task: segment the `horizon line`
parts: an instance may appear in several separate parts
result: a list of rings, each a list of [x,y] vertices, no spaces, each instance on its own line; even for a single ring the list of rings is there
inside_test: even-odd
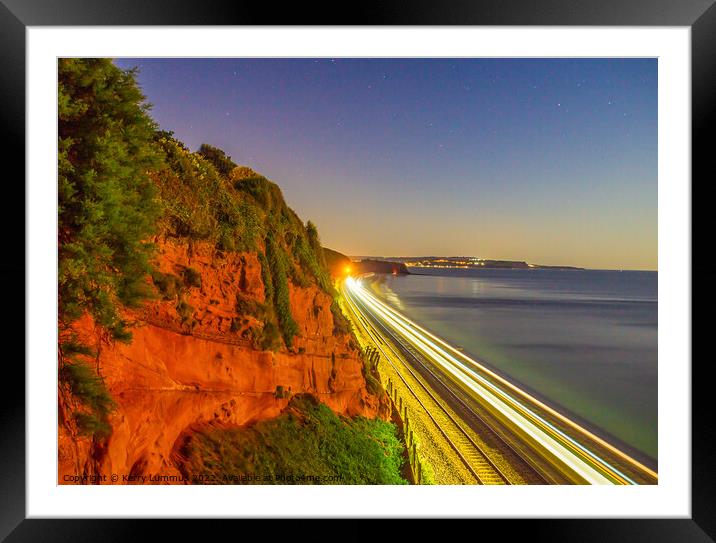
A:
[[[378,259],[408,259],[431,258],[458,258],[462,257],[469,258],[480,258],[478,260],[500,262],[523,262],[529,265],[559,268],[573,268],[588,271],[628,271],[651,272],[658,272],[658,268],[649,269],[641,268],[631,268],[627,267],[619,268],[602,268],[582,266],[567,264],[534,264],[524,259],[510,259],[488,258],[477,257],[469,255],[412,255],[398,256],[392,255],[388,256],[384,255],[344,255],[351,259],[361,259],[365,258]],[[510,268],[500,268],[503,269],[512,269]]]

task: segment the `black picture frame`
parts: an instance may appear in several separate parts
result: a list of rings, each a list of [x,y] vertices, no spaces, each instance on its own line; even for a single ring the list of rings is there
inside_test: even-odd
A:
[[[692,93],[692,179],[692,205],[692,288],[704,285],[714,271],[706,250],[696,258],[694,247],[706,241],[709,224],[697,208],[709,205],[705,193],[709,175],[716,171],[716,153],[710,148],[708,135],[716,121],[716,0],[544,0],[536,3],[523,0],[395,1],[342,6],[347,9],[326,10],[322,5],[272,5],[219,1],[204,3],[187,0],[101,0],[0,0],[0,84],[2,88],[1,126],[6,135],[4,162],[19,169],[12,180],[17,211],[23,215],[25,196],[19,179],[24,179],[25,115],[25,31],[27,26],[130,25],[214,25],[308,24],[395,25],[683,26],[691,27]],[[693,346],[703,344],[707,322],[693,317],[701,311],[704,315],[714,296],[704,287],[692,303],[692,339],[699,330],[701,342],[692,341],[692,446],[692,515],[690,519],[574,520],[509,520],[511,529],[525,530],[532,540],[601,541],[716,541],[715,448],[710,439],[711,416],[708,371],[711,360],[705,356],[697,359]],[[139,525],[120,520],[33,520],[25,518],[25,417],[24,370],[15,357],[4,360],[4,383],[16,383],[14,396],[6,390],[0,394],[0,538],[12,542],[44,540],[55,541],[124,541],[146,532],[146,521]],[[0,264],[0,278],[8,291],[4,298],[13,309],[13,325],[23,324],[20,282],[25,286],[25,237],[6,235],[5,257]],[[162,522],[163,538],[206,536],[206,527]],[[23,217],[2,213],[3,233],[15,233]],[[365,539],[372,531],[340,536]],[[218,535],[220,529],[213,520],[211,530]]]

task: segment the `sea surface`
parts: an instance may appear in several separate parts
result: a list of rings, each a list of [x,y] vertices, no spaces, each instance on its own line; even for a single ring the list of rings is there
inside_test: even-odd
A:
[[[412,274],[407,276],[385,276],[376,287],[387,301],[413,320],[514,381],[525,386],[564,412],[575,415],[606,437],[614,437],[642,457],[657,459],[657,272],[581,270],[482,270],[409,268]]]

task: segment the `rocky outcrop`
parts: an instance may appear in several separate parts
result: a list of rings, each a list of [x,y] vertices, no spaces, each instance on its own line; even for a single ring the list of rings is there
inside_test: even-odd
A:
[[[140,475],[179,475],[172,459],[181,438],[196,425],[207,423],[242,425],[279,415],[293,393],[310,392],[339,414],[373,416],[387,416],[385,400],[367,393],[360,355],[350,335],[334,335],[330,296],[315,286],[302,288],[290,284],[291,312],[301,331],[291,350],[258,351],[252,338],[263,323],[254,315],[238,313],[239,308],[262,303],[264,294],[260,263],[254,253],[220,253],[208,244],[159,243],[157,266],[162,273],[186,279],[188,268],[193,269],[180,297],[192,309],[181,316],[176,299],[156,300],[126,316],[134,322],[132,343],[107,343],[88,316],[76,322],[73,331],[83,343],[96,349],[97,357],[87,361],[96,366],[117,406],[110,417],[111,435],[101,440],[78,436],[69,415],[75,407],[70,396],[60,390],[59,483],[94,482],[76,476],[107,476],[102,482],[126,483]],[[119,477],[117,481],[110,480],[113,473]]]

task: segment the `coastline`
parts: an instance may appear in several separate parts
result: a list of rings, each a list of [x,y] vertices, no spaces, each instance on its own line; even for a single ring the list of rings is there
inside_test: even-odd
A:
[[[556,362],[541,351],[554,352],[554,346],[549,350],[538,345],[536,349],[517,348],[511,342],[509,327],[515,325],[523,332],[525,326],[546,328],[545,319],[549,322],[551,312],[559,310],[560,306],[556,304],[544,314],[534,309],[531,304],[506,307],[504,299],[476,309],[471,297],[464,298],[464,305],[440,305],[440,295],[430,298],[431,306],[410,297],[416,295],[413,289],[410,295],[393,288],[401,283],[399,278],[387,278],[384,286],[392,290],[390,297],[382,291],[381,298],[403,312],[418,323],[442,337],[507,379],[525,388],[549,405],[582,422],[598,435],[621,445],[649,465],[656,465],[658,461],[655,406],[652,416],[650,405],[656,405],[656,361],[648,363],[654,382],[654,396],[644,405],[634,405],[635,400],[626,394],[631,390],[618,382],[615,390],[624,390],[623,396],[591,381],[611,383],[615,378],[611,369],[616,362],[609,357],[600,362],[596,353],[587,354],[593,367],[574,366],[581,359],[572,352],[563,353],[564,361]],[[408,276],[410,284],[432,275],[447,290],[451,280],[437,270],[432,274],[414,274]],[[619,358],[620,346],[602,344],[601,349],[605,356]],[[630,382],[647,369],[632,369],[628,366],[617,366],[623,375],[631,375]],[[647,379],[648,383],[638,382],[634,384],[640,392],[634,392],[637,398],[649,393],[651,379]],[[468,281],[472,278],[463,270],[451,271],[451,277]],[[646,330],[634,329],[633,333],[655,337],[656,330],[650,324]],[[480,315],[480,325],[470,325],[465,322],[475,318],[476,313]],[[645,308],[657,308],[657,302],[647,301]],[[500,270],[500,274],[512,276],[515,270]],[[450,302],[456,294],[452,289],[449,295],[442,293]],[[507,314],[518,321],[501,321]],[[552,337],[549,341],[572,341]],[[639,432],[627,428],[635,425],[640,428]],[[521,314],[525,311],[534,316],[528,318]],[[524,336],[535,335],[528,329]],[[395,304],[397,299],[402,306],[398,308]],[[488,275],[496,270],[484,270]],[[593,377],[585,381],[587,374]]]

